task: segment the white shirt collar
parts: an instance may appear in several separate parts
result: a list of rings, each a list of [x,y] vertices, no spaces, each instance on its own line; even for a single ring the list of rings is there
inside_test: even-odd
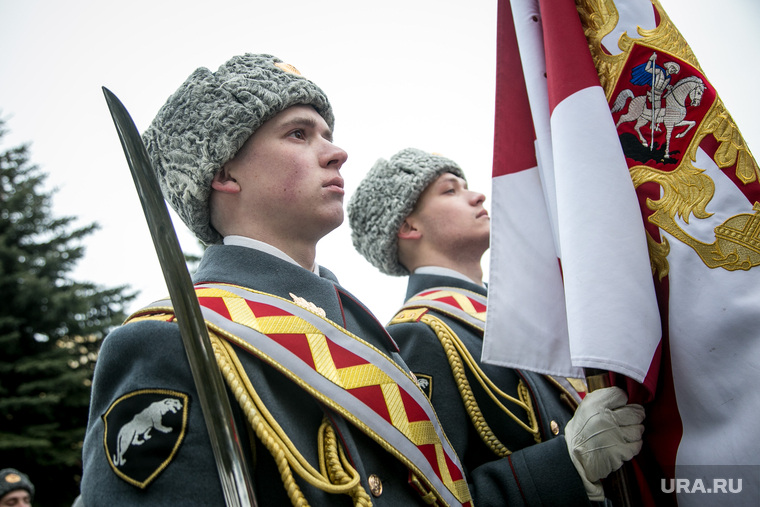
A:
[[[414,274],[425,274],[432,275],[447,276],[463,280],[471,283],[475,283],[481,286],[486,286],[481,282],[477,282],[463,274],[455,270],[438,266],[423,266],[415,269]]]
[[[261,241],[246,237],[237,235],[230,235],[223,238],[223,244],[250,248],[264,252],[301,267],[296,261],[279,249],[273,246]],[[319,265],[315,262],[312,271],[319,276]]]

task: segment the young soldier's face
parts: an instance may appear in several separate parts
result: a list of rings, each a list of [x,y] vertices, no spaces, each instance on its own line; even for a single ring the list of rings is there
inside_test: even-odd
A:
[[[340,170],[347,157],[346,152],[332,143],[332,131],[312,106],[299,105],[290,107],[264,123],[249,139],[234,159],[226,163],[231,175],[241,187],[239,213],[248,220],[268,229],[272,233],[298,241],[319,239],[342,223],[344,215],[343,208],[344,189]]]
[[[483,205],[485,198],[483,194],[469,190],[465,180],[450,173],[444,173],[429,185],[420,196],[414,210],[407,219],[413,223],[429,243],[436,244],[439,251],[479,250],[481,254],[489,247],[490,233],[490,219]]]

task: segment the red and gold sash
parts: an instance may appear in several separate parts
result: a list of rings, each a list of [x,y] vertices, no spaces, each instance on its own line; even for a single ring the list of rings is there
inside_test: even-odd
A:
[[[430,488],[445,505],[472,505],[469,490],[459,460],[443,432],[432,406],[410,375],[380,350],[309,308],[272,295],[228,284],[198,284],[196,293],[209,329],[276,368],[324,404],[337,412],[377,442],[402,462]],[[172,303],[168,300],[160,301],[141,311],[139,315],[165,311]]]
[[[456,319],[482,332],[484,331],[487,305],[487,297],[477,293],[463,289],[452,287],[435,287],[418,293],[406,302],[394,320],[410,320],[402,315],[405,310],[420,309],[432,309]],[[423,313],[413,312],[418,321]]]

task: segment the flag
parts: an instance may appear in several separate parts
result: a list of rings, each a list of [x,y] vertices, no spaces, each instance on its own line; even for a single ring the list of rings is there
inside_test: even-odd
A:
[[[582,376],[582,368],[596,368],[618,372],[643,383],[656,359],[661,336],[659,314],[638,201],[607,104],[573,2],[553,2],[548,15],[540,12],[537,0],[512,4],[512,14],[507,2],[500,2],[492,219],[491,274],[484,357],[488,362],[563,376]],[[535,152],[532,159],[514,153]],[[514,83],[522,79],[525,84],[520,88]]]
[[[489,302],[483,358],[486,362],[574,377],[584,368],[602,368],[624,377],[632,399],[647,404],[647,427],[644,453],[656,461],[668,479],[709,472],[696,466],[760,466],[760,444],[745,435],[760,410],[760,396],[754,386],[760,378],[760,173],[739,131],[687,44],[657,0],[574,1],[500,0],[499,9]],[[680,494],[679,505],[714,504],[715,496]],[[653,484],[655,495],[673,490]]]

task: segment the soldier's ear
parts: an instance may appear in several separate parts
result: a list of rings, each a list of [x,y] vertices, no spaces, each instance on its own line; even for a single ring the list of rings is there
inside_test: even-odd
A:
[[[211,185],[214,190],[225,193],[238,193],[241,189],[238,183],[231,175],[229,169],[224,165],[214,176]]]
[[[418,239],[421,237],[421,233],[407,217],[402,224],[397,234],[398,238],[403,239]]]

